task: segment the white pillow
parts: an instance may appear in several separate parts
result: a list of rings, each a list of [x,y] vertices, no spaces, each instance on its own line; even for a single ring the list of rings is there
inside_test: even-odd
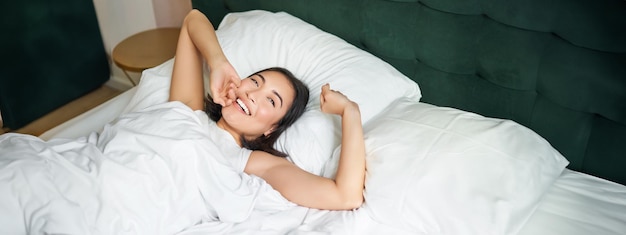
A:
[[[226,56],[236,69],[242,78],[262,69],[277,66],[287,68],[308,85],[311,92],[312,101],[309,105],[310,108],[318,108],[320,89],[323,84],[330,83],[332,89],[339,90],[361,106],[362,119],[365,123],[394,100],[400,97],[410,97],[417,100],[422,97],[418,85],[399,72],[389,64],[333,35],[325,32],[285,12],[272,13],[267,11],[255,10],[246,12],[227,14],[221,23],[217,32],[220,43]]]
[[[303,118],[299,120],[281,136],[277,143],[277,149],[287,152],[295,163],[304,169],[317,174],[321,172],[323,165],[331,155],[335,147],[339,145],[340,123],[337,117],[324,114],[319,110],[319,97],[321,86],[329,82],[332,89],[340,91],[359,104],[364,124],[393,101],[401,97],[408,97],[419,101],[421,95],[418,85],[385,62],[335,36],[325,32],[295,17],[283,12],[275,13],[258,10],[246,12],[228,14],[221,23],[217,32],[218,38],[226,56],[238,72],[242,79],[259,70],[275,66],[287,68],[306,84],[310,91],[310,100]]]
[[[362,208],[376,220],[382,223],[411,231],[415,234],[516,234],[534,211],[541,197],[569,162],[544,139],[532,131],[512,121],[485,117],[456,109],[439,107],[401,98],[365,125],[366,161],[365,203]],[[333,172],[336,167],[337,152],[328,166],[328,171]]]

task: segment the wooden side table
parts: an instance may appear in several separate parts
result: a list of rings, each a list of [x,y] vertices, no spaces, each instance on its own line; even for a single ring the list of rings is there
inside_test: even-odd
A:
[[[180,31],[180,28],[158,28],[141,32],[133,35],[123,40],[113,49],[112,56],[114,63],[121,68],[134,87],[136,85],[135,81],[130,77],[127,71],[136,72],[141,72],[146,69],[154,67],[174,57]]]

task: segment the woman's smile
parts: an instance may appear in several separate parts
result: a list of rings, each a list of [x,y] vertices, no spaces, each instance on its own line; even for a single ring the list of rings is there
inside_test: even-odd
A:
[[[249,116],[251,115],[251,113],[248,107],[241,99],[237,98],[236,101],[237,104],[240,110],[245,114]]]

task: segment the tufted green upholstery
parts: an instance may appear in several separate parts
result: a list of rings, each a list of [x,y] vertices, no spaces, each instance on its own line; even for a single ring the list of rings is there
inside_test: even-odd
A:
[[[1,17],[3,35],[0,39],[0,50],[4,59],[0,67],[0,107],[5,127],[17,129],[55,109],[101,86],[108,80],[110,75],[109,64],[97,21],[95,9],[92,1],[76,0],[53,1],[43,0],[30,0],[26,1],[1,1],[0,6],[3,11]]]
[[[424,0],[420,1],[344,0],[193,0],[194,6],[209,15],[216,25],[226,12],[256,9],[288,12],[382,58],[419,84],[423,93],[422,101],[442,106],[449,106],[493,117],[512,119],[534,130],[545,138],[571,162],[569,168],[626,184],[626,0],[534,0],[518,1],[496,0]]]

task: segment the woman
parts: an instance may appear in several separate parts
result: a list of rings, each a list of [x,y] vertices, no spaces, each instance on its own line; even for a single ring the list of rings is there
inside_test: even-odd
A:
[[[288,72],[278,69],[263,70],[245,79],[241,80],[221,49],[212,25],[205,15],[193,9],[185,18],[178,42],[170,91],[170,101],[180,101],[195,111],[205,108],[205,102],[202,77],[202,64],[205,60],[210,70],[210,86],[214,102],[222,106],[221,117],[217,121],[217,126],[229,133],[240,147],[252,147],[243,172],[261,177],[287,199],[301,206],[321,209],[340,210],[358,208],[363,202],[363,195],[365,167],[365,153],[359,106],[339,92],[331,90],[328,83],[321,88],[320,107],[323,112],[342,116],[342,143],[340,159],[335,180],[330,179],[311,174],[301,169],[289,161],[271,147],[277,136],[302,113],[306,104],[299,103],[296,97],[302,94],[297,84]]]

